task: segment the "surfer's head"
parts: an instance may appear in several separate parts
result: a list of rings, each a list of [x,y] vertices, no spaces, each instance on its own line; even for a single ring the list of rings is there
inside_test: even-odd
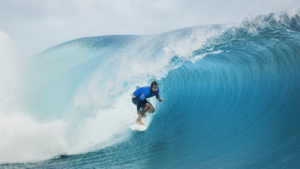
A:
[[[153,93],[156,93],[158,90],[158,85],[156,81],[153,81],[151,84],[151,89]]]

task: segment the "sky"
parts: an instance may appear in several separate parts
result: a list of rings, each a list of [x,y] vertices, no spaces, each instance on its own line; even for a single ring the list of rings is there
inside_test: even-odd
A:
[[[284,11],[289,13],[298,12],[300,5],[300,0],[197,0],[0,0],[0,43],[8,39],[13,45],[18,54],[24,56],[29,56],[37,54],[51,47],[70,40],[86,37],[109,35],[143,35],[156,34],[182,28],[201,25],[218,24],[237,23],[242,21],[246,18],[254,17],[258,15]]]

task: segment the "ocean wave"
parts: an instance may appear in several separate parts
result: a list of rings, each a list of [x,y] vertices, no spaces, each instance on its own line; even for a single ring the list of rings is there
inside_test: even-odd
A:
[[[64,148],[50,156],[65,155],[51,160],[51,166],[61,165],[72,166],[80,165],[80,160],[102,159],[91,164],[104,167],[126,168],[139,166],[171,168],[178,167],[216,168],[287,167],[299,166],[299,146],[300,136],[297,131],[300,106],[298,102],[299,98],[299,69],[300,59],[299,54],[300,26],[299,15],[289,16],[285,14],[277,15],[271,14],[267,16],[262,16],[233,25],[212,25],[187,28],[155,35],[141,36],[108,36],[84,38],[75,40],[58,45],[38,55],[27,62],[20,74],[21,85],[18,90],[23,92],[13,94],[20,101],[6,105],[3,111],[10,113],[15,108],[32,118],[39,124],[52,124],[63,122],[62,128],[68,133],[62,135]],[[130,95],[137,86],[148,85],[153,80],[159,81],[161,96],[165,101],[161,103],[151,100],[157,111],[150,119],[148,129],[142,133],[131,132],[128,126],[130,118],[135,115],[135,108],[130,102]],[[25,161],[20,157],[13,160],[4,160],[0,163]],[[57,149],[63,144],[51,144],[45,147]],[[26,161],[35,161],[40,152]],[[10,145],[6,139],[1,146]],[[13,133],[18,137],[16,129]],[[5,133],[4,138],[9,138]],[[25,142],[22,146],[28,146]]]

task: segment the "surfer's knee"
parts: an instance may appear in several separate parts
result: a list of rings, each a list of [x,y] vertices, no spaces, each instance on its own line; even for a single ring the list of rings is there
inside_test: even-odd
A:
[[[149,109],[151,113],[154,113],[155,111],[155,109],[151,104]]]
[[[150,103],[146,103],[145,106],[145,108],[149,109],[148,108],[150,107]]]
[[[151,113],[154,113],[155,112],[155,108],[154,107],[151,111]]]

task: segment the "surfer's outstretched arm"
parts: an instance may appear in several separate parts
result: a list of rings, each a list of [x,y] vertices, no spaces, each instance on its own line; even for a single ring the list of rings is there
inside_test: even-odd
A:
[[[160,97],[159,93],[158,92],[156,95],[157,100],[161,101],[159,102],[165,101],[161,98]]]

